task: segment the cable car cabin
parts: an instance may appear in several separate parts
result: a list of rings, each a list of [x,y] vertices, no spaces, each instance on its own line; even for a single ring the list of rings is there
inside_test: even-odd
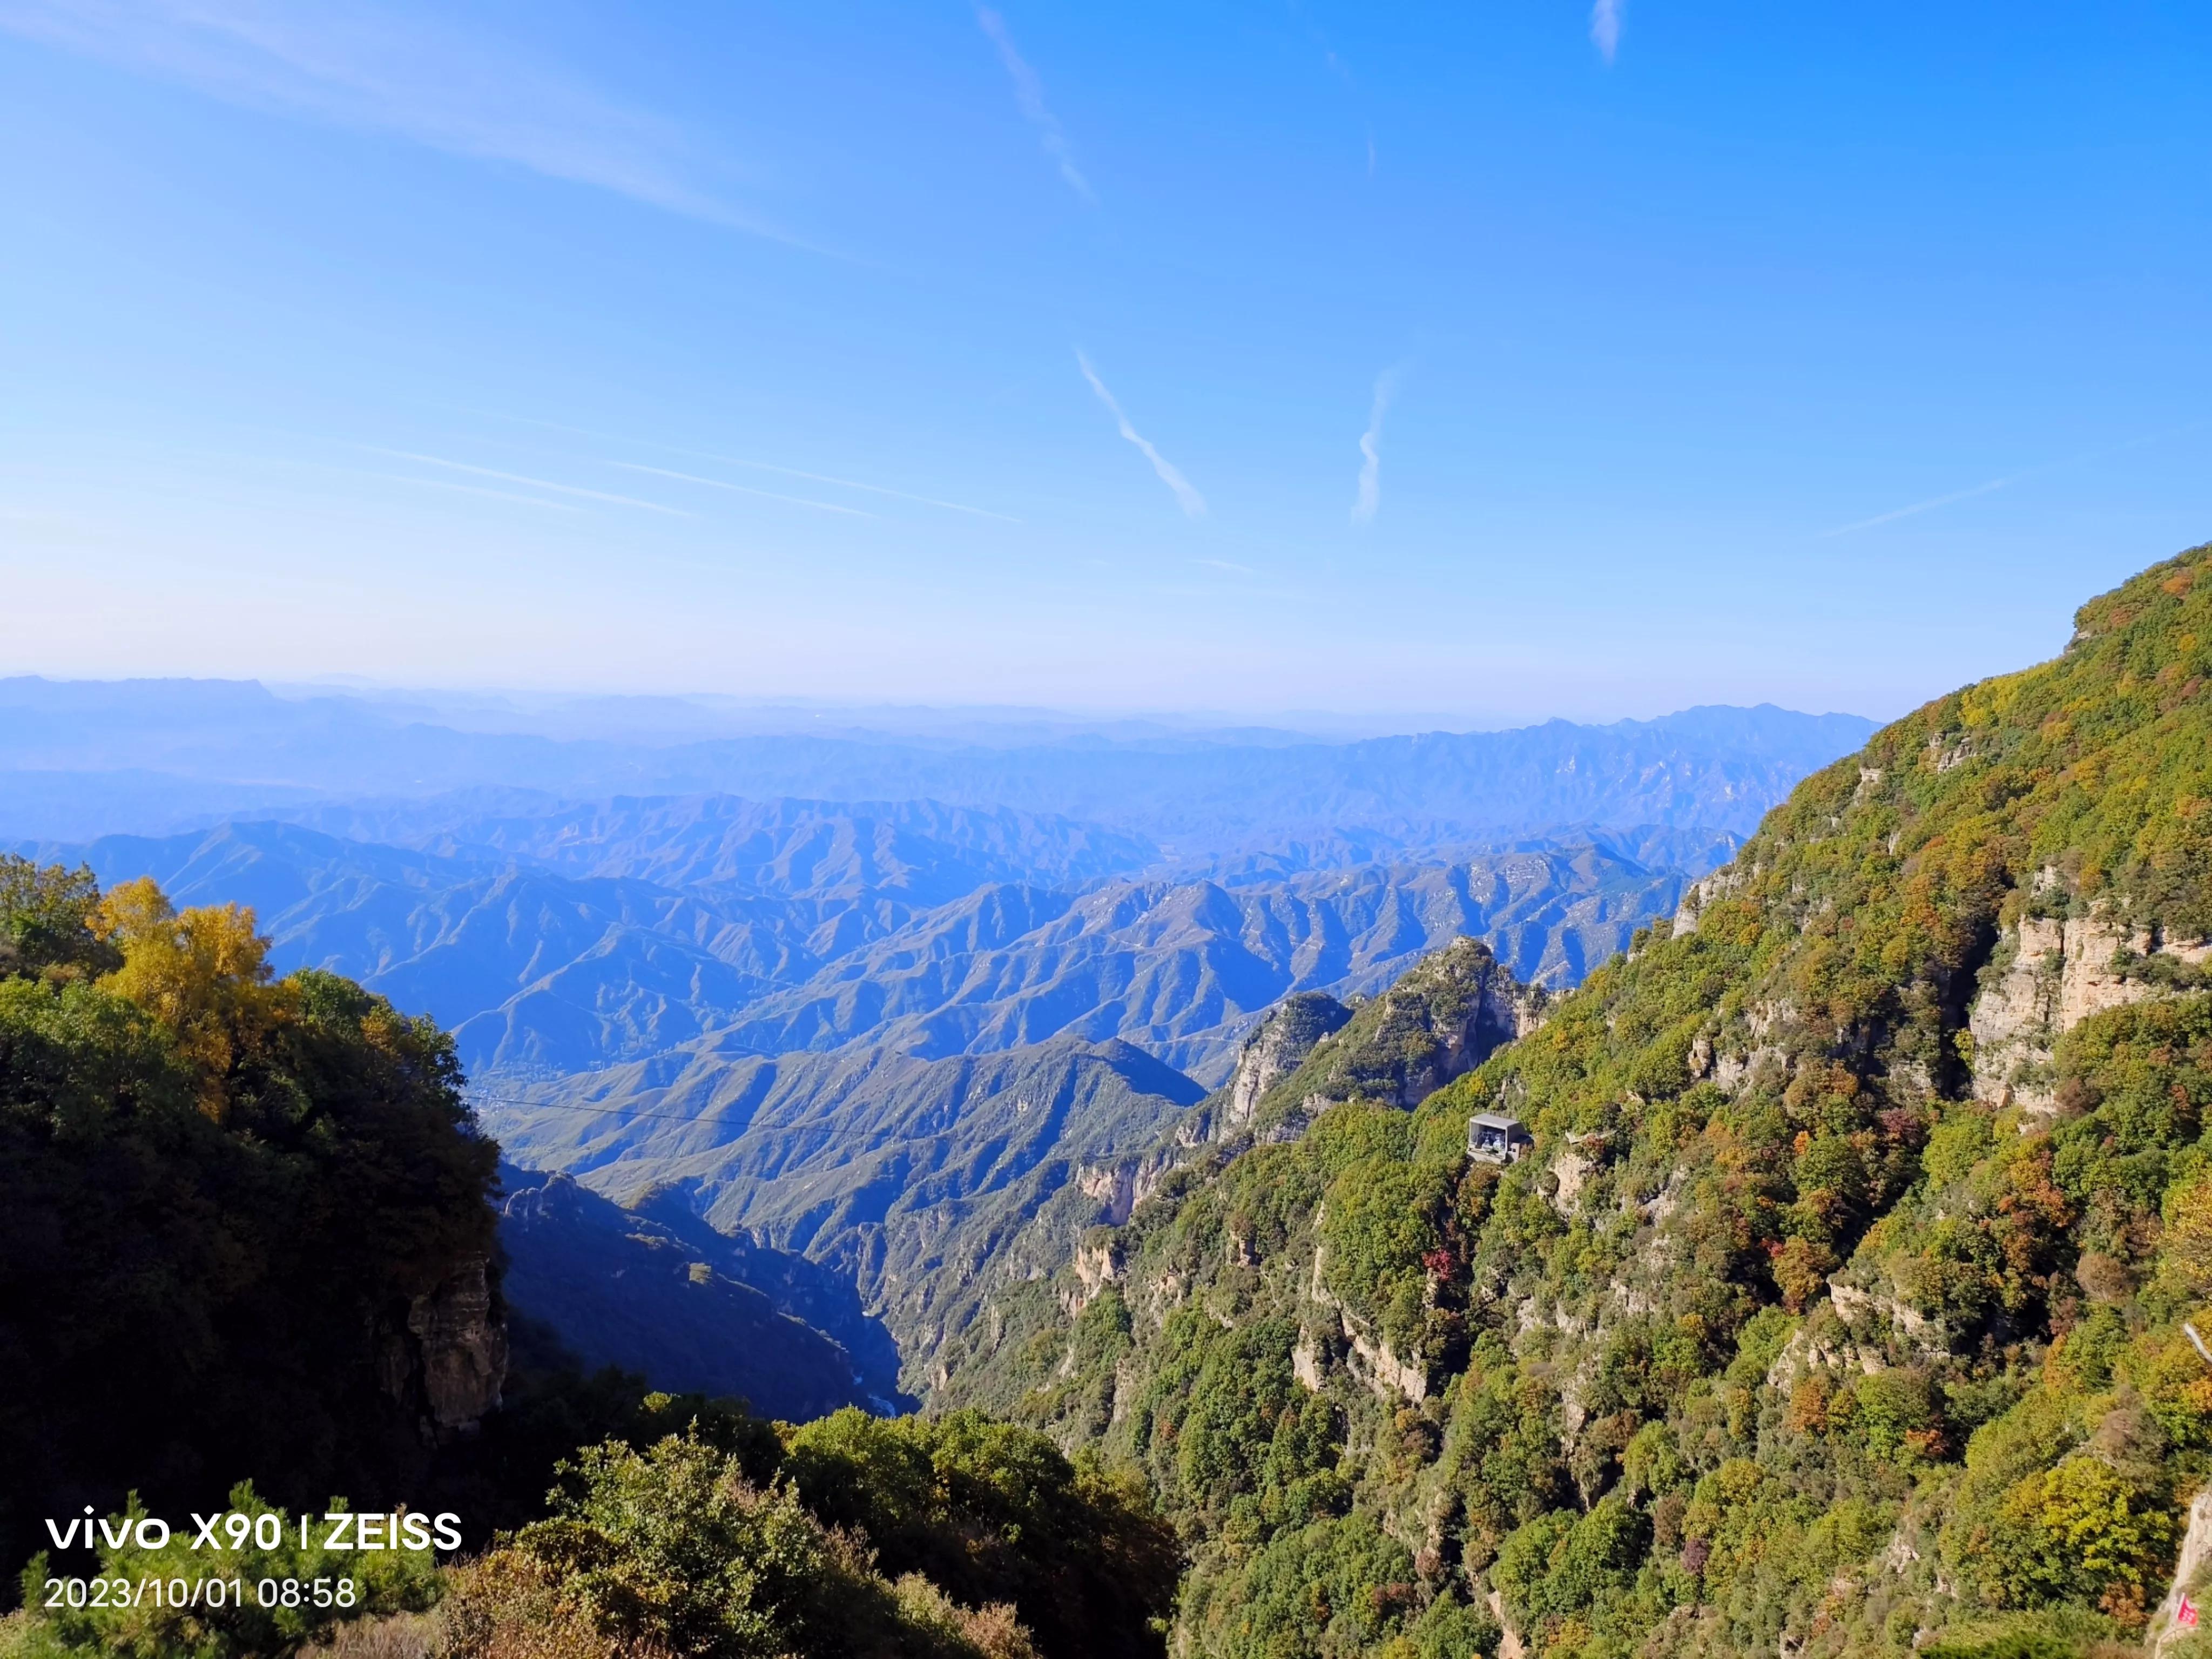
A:
[[[1492,1113],[1477,1113],[1470,1119],[1466,1150],[1474,1159],[1503,1164],[1515,1163],[1533,1147],[1533,1137],[1516,1117]]]

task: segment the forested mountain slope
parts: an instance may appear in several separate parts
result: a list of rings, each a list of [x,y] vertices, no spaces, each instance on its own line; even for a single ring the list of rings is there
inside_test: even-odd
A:
[[[0,856],[0,1653],[16,1659],[353,1654],[514,1659],[525,1655],[895,1654],[922,1659],[1149,1659],[1176,1579],[1177,1553],[1138,1480],[1071,1464],[1042,1437],[969,1414],[888,1421],[848,1408],[800,1426],[757,1419],[732,1401],[659,1394],[613,1370],[586,1376],[521,1321],[511,1366],[495,1236],[496,1146],[473,1130],[450,1044],[434,1026],[321,971],[273,979],[250,915],[234,908],[177,909],[148,881],[101,893],[84,874]],[[852,1292],[810,1264],[706,1231],[690,1210],[647,1194],[625,1215],[561,1178],[534,1182],[510,1167],[504,1227],[515,1286],[556,1316],[578,1306],[707,1382],[771,1382],[793,1413],[824,1412],[887,1360],[886,1345],[832,1343],[821,1328],[854,1331]],[[398,1511],[459,1527],[465,1555],[438,1562],[426,1534],[329,1549],[310,1515]],[[210,1561],[191,1520],[204,1517],[222,1556]],[[247,1534],[214,1525],[227,1512],[258,1521]]]
[[[850,1282],[800,1257],[713,1231],[682,1206],[647,1203],[644,1212],[619,1206],[562,1175],[543,1175],[506,1165],[501,1170],[501,1295],[514,1315],[545,1325],[587,1372],[611,1364],[665,1392],[741,1399],[763,1417],[803,1423],[849,1405],[891,1412],[899,1401],[896,1349],[880,1325],[866,1318]]]
[[[2197,549],[2086,605],[2062,658],[1939,699],[1799,787],[1680,912],[1550,1006],[1542,1025],[1408,1111],[1358,1103],[1325,1111],[1303,1136],[1182,1170],[1054,1280],[1000,1287],[937,1397],[988,1403],[1150,1470],[1192,1551],[1176,1640],[1194,1654],[1335,1654],[1406,1640],[1418,1653],[1491,1654],[1507,1640],[1556,1658],[1720,1654],[2065,1653],[2140,1638],[2160,1604],[2192,1498],[2212,1479],[2212,1369],[2185,1324],[2212,1299],[2212,549]],[[1466,1156],[1474,1111],[1510,1111],[1534,1132],[1530,1155],[1502,1167]]]
[[[726,1233],[750,1232],[777,1249],[799,1251],[848,1277],[911,1355],[929,1350],[940,1311],[1041,1206],[1065,1188],[1096,1187],[1126,1159],[1142,1154],[1205,1092],[1187,1078],[1127,1044],[1065,1039],[1004,1053],[932,1060],[874,1049],[776,1059],[720,1054],[712,1039],[647,1061],[485,1101],[483,1117],[518,1161],[572,1171],[589,1188],[618,1201],[689,1211]]]
[[[1546,994],[1520,988],[1481,944],[1464,938],[1422,962],[1386,992],[1349,1008],[1322,994],[1291,998],[1244,1044],[1230,1081],[1212,1094],[1129,1045],[1065,1038],[983,1057],[928,1060],[876,1048],[772,1060],[725,1054],[714,1038],[631,1066],[483,1099],[484,1118],[518,1158],[575,1172],[590,1189],[646,1211],[628,1231],[691,1227],[708,1223],[741,1240],[750,1234],[847,1275],[900,1342],[909,1389],[943,1382],[952,1356],[990,1338],[974,1328],[1001,1285],[1036,1281],[1069,1264],[1087,1228],[1127,1218],[1134,1205],[1182,1166],[1261,1134],[1280,1135],[1341,1100],[1419,1100],[1540,1018]],[[742,1265],[731,1276],[758,1283]]]

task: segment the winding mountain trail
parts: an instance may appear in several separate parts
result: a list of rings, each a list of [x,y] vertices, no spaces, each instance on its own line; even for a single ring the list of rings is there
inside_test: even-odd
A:
[[[2191,1506],[2187,1528],[2180,1547],[2172,1582],[2151,1622],[2150,1652],[2158,1656],[2184,1627],[2175,1622],[2185,1589],[2212,1553],[2212,1486],[2199,1492]]]
[[[1525,1659],[1525,1650],[1522,1640],[1510,1626],[1504,1605],[1501,1593],[1493,1588],[1488,1594],[1488,1606],[1501,1631],[1499,1659]]]

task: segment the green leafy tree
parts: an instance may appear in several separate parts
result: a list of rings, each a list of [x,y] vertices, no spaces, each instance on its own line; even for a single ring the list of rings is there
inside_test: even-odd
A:
[[[19,1565],[40,1542],[39,1516],[116,1507],[135,1488],[158,1515],[210,1507],[241,1476],[287,1507],[309,1507],[338,1490],[374,1508],[419,1497],[433,1451],[407,1326],[411,1308],[457,1276],[483,1275],[494,1252],[496,1148],[472,1131],[450,1041],[337,976],[307,971],[272,982],[245,912],[174,912],[149,888],[98,905],[77,877],[9,875],[15,937],[42,940],[0,980],[0,1553]],[[56,963],[110,967],[103,976],[50,971]]]
[[[886,1420],[849,1408],[795,1430],[781,1469],[809,1508],[830,1525],[866,1538],[884,1571],[894,1576],[917,1572],[971,1607],[1007,1602],[1049,1655],[1148,1656],[1160,1645],[1152,1625],[1171,1608],[1181,1563],[1172,1531],[1155,1513],[1143,1484],[1072,1462],[1043,1436],[969,1412]]]
[[[671,1437],[642,1452],[617,1442],[586,1449],[570,1468],[553,1512],[459,1573],[444,1615],[453,1659],[492,1659],[513,1652],[593,1653],[617,1659],[682,1655],[690,1659],[772,1659],[799,1653],[833,1659],[913,1655],[917,1659],[1033,1659],[1034,1650],[1008,1608],[966,1609],[923,1579],[887,1581],[858,1535],[823,1525],[787,1482],[764,1488],[751,1483],[737,1457],[691,1434]]]

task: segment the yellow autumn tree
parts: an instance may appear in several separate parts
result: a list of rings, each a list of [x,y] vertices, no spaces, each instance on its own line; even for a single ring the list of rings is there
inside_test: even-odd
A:
[[[276,1021],[282,1003],[266,960],[268,941],[258,933],[253,910],[236,904],[176,909],[152,878],[120,884],[106,894],[93,921],[94,932],[122,953],[123,965],[100,981],[104,988],[126,997],[156,1017],[173,1033],[179,1051],[198,1073],[202,1109],[219,1120],[225,1111],[224,1081],[239,1059],[255,1046]]]
[[[1994,1547],[1981,1567],[2002,1601],[2012,1606],[2032,1606],[2067,1600],[2095,1601],[2106,1613],[2138,1628],[2159,1576],[2171,1558],[2175,1527],[2166,1503],[2093,1455],[2075,1455],[2015,1484],[2000,1502]]]
[[[2170,1193],[2165,1204],[2163,1264],[2169,1275],[2192,1297],[2201,1297],[2212,1289],[2212,1173],[2201,1176]]]

